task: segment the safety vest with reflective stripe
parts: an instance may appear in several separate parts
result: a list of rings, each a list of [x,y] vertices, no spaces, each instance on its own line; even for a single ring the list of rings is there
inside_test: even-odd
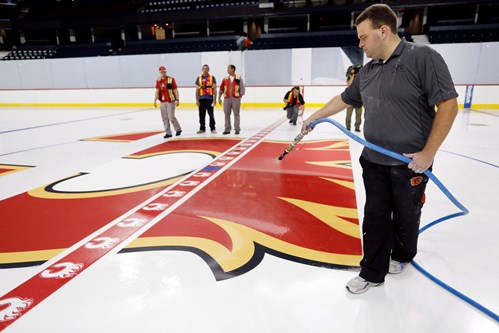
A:
[[[288,99],[287,100],[290,105],[293,104],[294,97],[292,89],[289,93]],[[296,98],[296,103],[294,104],[298,105],[301,105],[299,97],[300,95],[299,93]]]
[[[167,102],[167,99],[163,100],[163,94],[165,90],[166,90],[167,93],[171,102],[175,101],[176,99],[176,97],[173,91],[173,78],[171,77],[167,77],[166,80],[167,82],[166,89],[164,89],[163,90],[163,86],[160,86],[160,92],[159,96],[158,96],[161,102]],[[162,81],[161,77],[158,81],[160,82]]]
[[[213,77],[212,75],[208,75],[208,77],[203,77],[205,76],[201,75],[198,78],[198,82],[199,96],[201,96],[208,95],[213,96]]]
[[[229,94],[231,90],[232,92],[232,96],[238,98],[240,97],[240,76],[235,76],[233,80],[232,81],[232,87],[231,85],[230,76],[226,76],[228,77],[225,77],[220,88],[224,93],[224,98],[230,98]]]

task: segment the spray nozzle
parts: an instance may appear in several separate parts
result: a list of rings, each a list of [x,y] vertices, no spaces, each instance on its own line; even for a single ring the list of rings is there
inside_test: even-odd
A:
[[[292,151],[296,150],[295,147],[302,139],[308,132],[304,132],[306,133],[299,133],[294,139],[288,146],[284,151],[279,157],[278,160],[282,160],[286,155]]]

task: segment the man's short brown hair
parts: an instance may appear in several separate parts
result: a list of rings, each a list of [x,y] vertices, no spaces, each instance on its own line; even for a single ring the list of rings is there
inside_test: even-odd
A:
[[[373,28],[377,29],[384,25],[388,26],[394,34],[397,34],[397,27],[398,25],[397,20],[397,16],[393,10],[388,6],[384,4],[374,4],[364,10],[357,18],[354,25],[358,25],[364,21],[370,20]]]

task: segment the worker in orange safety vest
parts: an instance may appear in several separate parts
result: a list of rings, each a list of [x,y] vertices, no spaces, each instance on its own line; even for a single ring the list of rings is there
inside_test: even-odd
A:
[[[303,96],[300,92],[300,86],[294,86],[291,90],[286,93],[283,99],[285,105],[283,108],[287,113],[287,118],[289,119],[289,123],[291,123],[296,126],[298,115],[302,116],[304,111],[304,106],[305,102]]]
[[[198,76],[195,83],[196,85],[196,105],[198,106],[199,116],[199,122],[200,126],[198,134],[205,133],[206,129],[206,112],[208,112],[209,118],[209,124],[211,133],[216,134],[216,130],[215,126],[216,124],[214,114],[214,107],[216,103],[216,97],[217,91],[216,80],[214,76],[209,73],[210,68],[206,63],[202,68],[202,74]]]

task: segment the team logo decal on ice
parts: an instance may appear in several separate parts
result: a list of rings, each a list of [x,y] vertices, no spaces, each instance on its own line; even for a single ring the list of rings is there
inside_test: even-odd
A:
[[[32,305],[33,301],[32,299],[25,299],[18,297],[12,297],[5,299],[0,299],[0,322],[10,321],[22,315],[22,313]]]
[[[168,204],[158,203],[151,203],[141,209],[148,211],[161,211],[165,210],[168,206]]]
[[[86,244],[85,243],[85,248],[90,249],[104,249],[113,248],[119,240],[119,239],[107,237],[98,237],[91,241]]]
[[[132,155],[135,160],[165,154],[200,151],[211,156],[212,161],[194,167],[199,171],[189,176],[170,177],[176,183],[162,192],[158,182],[151,182],[151,187],[122,185],[119,192],[104,191],[62,191],[70,186],[53,186],[54,190],[59,190],[58,196],[43,196],[41,191],[32,196],[31,192],[0,202],[0,208],[7,218],[17,220],[22,207],[31,206],[37,211],[50,212],[38,218],[36,225],[42,225],[49,230],[55,224],[65,236],[58,243],[50,243],[56,249],[67,248],[134,207],[161,191],[157,197],[140,207],[137,212],[116,222],[117,231],[97,237],[82,247],[89,250],[97,249],[108,250],[117,247],[117,238],[125,229],[133,233],[154,219],[159,221],[121,251],[126,252],[156,249],[183,249],[201,254],[219,280],[243,274],[256,267],[267,252],[292,261],[324,267],[357,266],[362,254],[350,153],[347,140],[329,140],[309,141],[299,154],[292,155],[282,163],[277,162],[277,157],[288,142],[258,141],[264,136],[256,136],[242,143],[235,139],[176,140],[150,148]],[[19,243],[5,252],[27,252]],[[238,144],[254,147],[239,154]],[[195,192],[181,207],[174,204]],[[4,266],[17,263],[5,257]],[[143,178],[144,170],[137,168],[137,176]],[[37,247],[38,237],[28,241]],[[57,223],[62,215],[68,224]],[[134,173],[127,173],[126,178],[134,179]],[[220,172],[216,179],[211,180],[211,176]],[[214,157],[225,152],[224,156]]]
[[[40,273],[40,276],[44,278],[65,278],[72,277],[78,274],[78,272],[82,269],[84,265],[79,263],[67,262],[63,262],[54,265],[48,268],[44,271]]]
[[[147,221],[146,219],[136,218],[128,218],[118,223],[117,226],[120,227],[128,228],[129,227],[134,228],[138,228],[143,226]]]
[[[105,180],[107,187],[115,181],[121,191],[112,192],[107,189],[92,191],[88,188],[79,192],[74,190],[75,183],[52,187],[60,196],[42,196],[44,190],[10,198],[8,204],[0,200],[0,210],[5,218],[15,222],[26,205],[38,212],[48,212],[37,218],[34,225],[22,223],[22,227],[32,227],[36,236],[26,241],[32,248],[45,239],[36,234],[36,227],[42,226],[44,231],[57,228],[57,234],[44,233],[44,236],[59,240],[62,244],[49,243],[60,249],[75,244],[100,228],[101,232],[90,241],[69,251],[41,275],[37,274],[2,297],[9,301],[0,310],[6,312],[6,318],[13,318],[7,323],[0,323],[0,331],[73,278],[47,280],[46,276],[51,277],[61,272],[75,273],[75,268],[67,264],[79,262],[81,272],[129,239],[136,239],[122,252],[155,249],[184,249],[202,255],[218,280],[234,277],[245,273],[257,266],[267,252],[288,260],[319,266],[329,267],[358,265],[362,255],[352,171],[346,164],[333,162],[350,160],[347,140],[309,142],[299,155],[293,155],[280,165],[276,160],[287,142],[264,142],[260,140],[286,119],[283,118],[245,142],[258,142],[231,160],[218,160],[198,166],[188,174],[179,176],[172,185],[157,189],[158,183],[153,180],[146,186],[128,186],[119,182],[135,177],[116,177],[116,168],[108,168],[113,177],[97,177],[99,181]],[[198,140],[174,141],[140,152],[135,156],[154,156],[163,154],[165,148],[179,145],[190,152],[198,148]],[[227,144],[226,140],[213,140],[203,153],[212,152],[217,147],[227,155],[239,148],[233,143],[227,148],[220,148]],[[13,243],[0,242],[0,250],[4,253],[23,250]],[[137,177],[143,179],[149,177],[150,173],[137,168]],[[142,226],[124,228],[122,223],[143,224]],[[189,174],[200,167],[201,177]],[[77,182],[78,186],[89,187],[89,182]],[[187,141],[197,141],[187,149]],[[21,298],[16,295],[31,296]]]
[[[170,191],[168,192],[164,194],[163,193],[163,197],[181,197],[185,195],[187,193],[184,191]]]

